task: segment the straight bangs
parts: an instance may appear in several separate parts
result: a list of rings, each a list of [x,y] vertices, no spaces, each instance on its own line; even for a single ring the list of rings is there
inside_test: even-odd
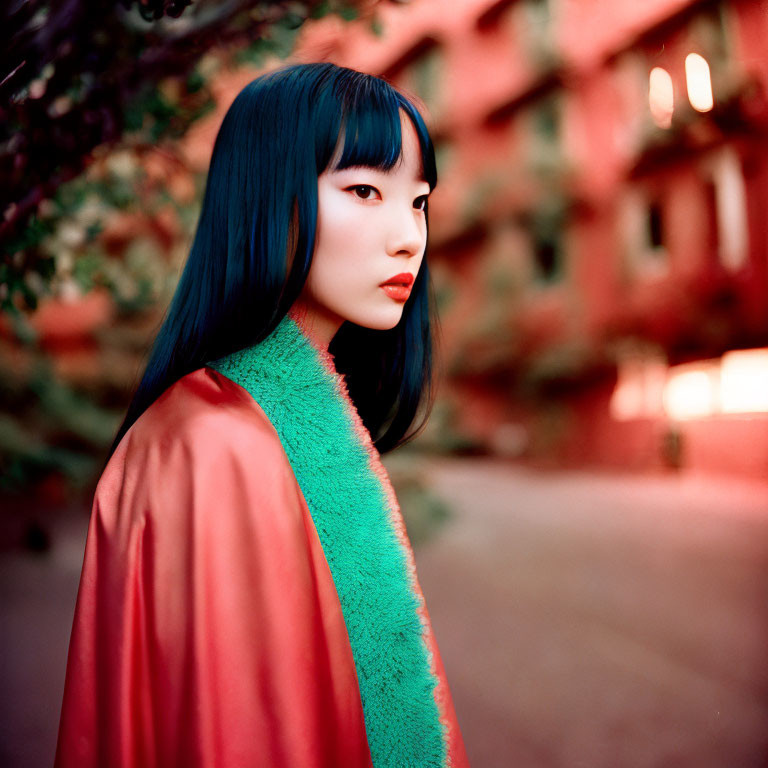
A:
[[[437,185],[437,176],[434,149],[429,133],[421,115],[406,98],[385,81],[355,72],[349,79],[340,79],[327,95],[337,102],[334,109],[318,109],[319,115],[337,116],[323,130],[319,130],[316,155],[318,176],[326,170],[342,170],[354,167],[364,166],[387,172],[402,160],[402,138],[400,110],[404,111],[411,121],[417,134],[420,147],[420,180],[428,182],[431,192]]]

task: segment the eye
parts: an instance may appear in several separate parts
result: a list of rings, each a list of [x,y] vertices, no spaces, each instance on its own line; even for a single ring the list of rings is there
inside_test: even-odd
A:
[[[422,211],[426,211],[427,206],[428,202],[428,195],[424,195],[417,198],[414,202],[418,210]]]
[[[375,187],[368,185],[354,185],[345,189],[346,191],[353,190],[359,190],[363,193],[360,197],[360,199],[369,200],[374,198],[370,197],[368,193],[371,191],[378,193]]]

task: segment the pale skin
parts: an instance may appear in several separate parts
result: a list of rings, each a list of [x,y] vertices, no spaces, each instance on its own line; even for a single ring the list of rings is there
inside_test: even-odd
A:
[[[400,273],[411,274],[415,280],[423,260],[427,236],[425,206],[430,190],[428,183],[419,179],[420,153],[417,134],[409,118],[401,111],[403,154],[402,161],[387,172],[365,167],[323,172],[318,178],[318,212],[315,249],[307,281],[291,312],[301,313],[304,329],[317,345],[326,349],[345,320],[367,328],[384,330],[394,328],[402,317],[405,301],[394,297],[381,287],[382,283]]]

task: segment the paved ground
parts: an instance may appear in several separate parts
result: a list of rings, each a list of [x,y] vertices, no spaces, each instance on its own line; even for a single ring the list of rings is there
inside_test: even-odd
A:
[[[453,519],[416,552],[419,575],[441,649],[473,768],[759,768],[768,763],[768,485],[711,479],[618,476],[576,473],[538,473],[482,460],[451,460],[429,463],[430,482],[455,509]],[[40,557],[0,551],[0,604],[2,680],[0,699],[0,766],[35,768],[52,765],[67,648],[87,521],[84,517],[61,519],[54,531],[54,550]]]
[[[53,548],[46,554],[31,554],[16,550],[0,550],[0,747],[0,765],[4,768],[52,768],[63,687],[67,651],[87,529],[87,517],[83,514],[78,516],[70,515],[54,521],[51,528]]]
[[[449,461],[432,466],[433,484],[456,508],[455,521],[416,555],[420,576],[446,667],[473,768],[521,766],[528,768],[753,768],[768,766],[768,485],[712,479],[537,473],[486,462]]]

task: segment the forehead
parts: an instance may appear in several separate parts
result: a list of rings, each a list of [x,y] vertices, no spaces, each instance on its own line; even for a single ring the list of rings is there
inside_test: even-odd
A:
[[[393,124],[386,120],[379,123],[383,130],[364,131],[361,139],[356,129],[342,129],[339,133],[333,153],[324,173],[342,173],[347,170],[359,169],[363,168],[387,175],[403,175],[418,181],[426,182],[421,146],[416,128],[405,110],[398,111],[399,121],[399,136],[393,129]],[[346,156],[347,159],[344,168],[338,167]],[[376,123],[367,122],[366,128],[370,129]],[[350,137],[350,130],[354,130],[354,139]]]
[[[416,131],[410,119],[401,110],[401,123],[402,145],[401,156],[395,168],[401,163],[405,171],[415,176],[418,180],[423,180],[421,149]]]

